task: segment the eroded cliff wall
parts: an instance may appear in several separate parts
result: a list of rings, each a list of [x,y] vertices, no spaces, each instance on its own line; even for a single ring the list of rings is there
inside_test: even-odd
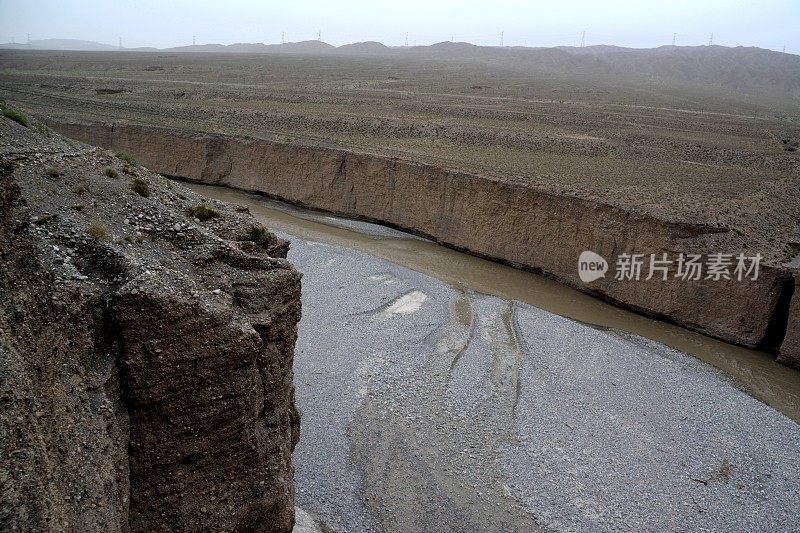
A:
[[[788,322],[785,337],[780,350],[778,361],[786,365],[800,369],[800,272],[795,272],[794,277],[794,292],[789,310]]]
[[[7,531],[291,531],[295,516],[291,454],[299,435],[299,414],[294,403],[292,360],[300,309],[300,276],[285,259],[286,243],[261,230],[250,216],[218,201],[206,204],[195,194],[141,167],[120,161],[104,151],[0,119],[0,469],[0,529]],[[199,205],[209,207],[208,219],[188,210]]]
[[[109,336],[109,309],[101,291],[83,290],[69,284],[57,283],[55,277],[42,262],[29,230],[29,209],[12,174],[13,166],[6,160],[0,163],[0,325],[0,529],[7,531],[123,531],[128,519],[128,415],[122,406],[122,382],[115,355],[118,349]]]
[[[709,253],[709,244],[722,229],[700,225],[675,223],[577,197],[551,194],[527,186],[448,170],[434,166],[335,149],[285,144],[257,139],[223,136],[138,125],[54,123],[55,128],[67,135],[99,145],[133,152],[152,168],[164,174],[263,193],[304,205],[349,216],[379,221],[431,237],[440,243],[544,273],[565,283],[633,309],[743,346],[777,349],[785,332],[791,277],[783,268],[763,267],[757,281],[652,279],[634,282],[614,280],[613,274],[587,285],[578,278],[577,261],[580,253],[588,249],[612,260],[621,253],[670,254],[682,252]]]

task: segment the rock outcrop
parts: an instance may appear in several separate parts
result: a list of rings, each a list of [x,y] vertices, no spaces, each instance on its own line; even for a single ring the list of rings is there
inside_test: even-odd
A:
[[[743,346],[777,350],[786,328],[788,298],[791,293],[791,276],[783,267],[763,265],[757,280],[667,280],[619,281],[612,274],[589,284],[581,282],[576,264],[582,251],[591,250],[612,261],[621,253],[663,254],[733,252],[737,250],[716,250],[715,241],[727,229],[665,220],[586,199],[549,193],[523,184],[452,171],[439,167],[344,150],[127,124],[52,123],[66,135],[105,147],[130,150],[158,172],[211,184],[219,184],[262,193],[299,204],[352,217],[378,221],[430,237],[443,244],[542,273],[620,305]]]
[[[300,310],[300,276],[285,259],[287,245],[261,228],[249,215],[220,202],[208,202],[164,178],[98,149],[66,140],[54,134],[0,119],[0,484],[0,529],[7,531],[291,531],[295,519],[291,454],[299,435],[299,414],[294,404],[292,361]]]

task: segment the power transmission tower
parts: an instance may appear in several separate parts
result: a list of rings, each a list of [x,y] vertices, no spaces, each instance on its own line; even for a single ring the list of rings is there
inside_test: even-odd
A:
[[[504,32],[501,32],[500,41],[500,47],[503,47],[504,43]]]
[[[196,45],[196,36],[193,35],[192,38],[192,42],[193,46]]]
[[[27,47],[30,48],[31,44],[30,33],[27,33],[26,38]]]
[[[281,44],[285,44],[285,31],[282,31],[282,33]]]
[[[675,46],[676,44],[676,35],[678,34],[674,33],[673,35],[672,42],[672,46]]]
[[[405,47],[408,47],[408,32],[406,32],[405,37]]]
[[[585,33],[586,35],[585,29],[582,33],[580,45],[581,48],[585,47]]]
[[[122,41],[121,37],[119,37],[118,45],[120,52],[122,49]]]
[[[318,33],[318,41],[321,41],[321,30],[319,30]]]
[[[713,43],[713,33],[711,33],[709,41],[709,45],[710,47]]]
[[[786,53],[786,45],[783,45],[783,53]]]

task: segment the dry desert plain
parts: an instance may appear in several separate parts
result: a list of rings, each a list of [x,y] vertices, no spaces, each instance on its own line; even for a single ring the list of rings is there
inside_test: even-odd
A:
[[[601,200],[631,210],[642,210],[666,219],[701,223],[733,229],[724,236],[726,247],[761,253],[771,262],[789,261],[800,251],[800,152],[787,150],[800,138],[800,57],[757,49],[709,47],[634,50],[603,47],[560,49],[495,49],[454,42],[397,51],[376,46],[333,49],[312,47],[313,54],[217,54],[177,52],[120,53],[0,51],[0,90],[2,97],[50,118],[89,121],[124,121],[338,147],[397,156],[526,183],[549,190]]]

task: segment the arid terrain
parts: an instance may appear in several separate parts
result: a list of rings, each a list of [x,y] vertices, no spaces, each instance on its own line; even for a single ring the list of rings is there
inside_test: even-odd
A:
[[[239,45],[142,52],[0,51],[0,448],[0,529],[99,531],[452,531],[786,531],[798,529],[800,449],[800,349],[800,106],[800,58],[757,49],[709,47],[636,50],[607,47],[532,49],[477,47],[460,43],[390,49],[374,42],[338,47],[311,41],[283,46]],[[761,253],[766,259],[759,280],[601,280],[586,286],[574,268],[582,249],[605,255],[632,251]]]
[[[142,123],[381,153],[487,175],[646,212],[668,220],[703,223],[730,229],[716,246],[762,254],[774,264],[790,260],[800,252],[800,152],[795,151],[800,134],[800,57],[752,48],[687,47],[635,50],[610,47],[536,49],[498,49],[451,43],[397,50],[371,42],[335,49],[313,42],[281,54],[183,53],[179,51],[107,53],[0,51],[0,96],[35,113],[58,119]]]

